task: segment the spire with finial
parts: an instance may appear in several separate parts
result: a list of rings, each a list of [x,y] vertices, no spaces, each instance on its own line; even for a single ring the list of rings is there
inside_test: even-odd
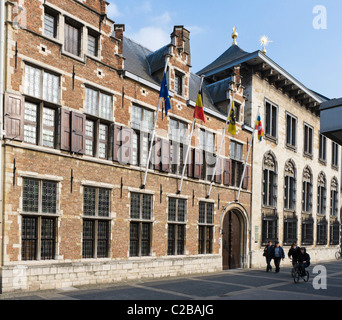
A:
[[[236,30],[236,28],[234,25],[232,36],[233,41],[233,45],[237,45],[237,41],[236,40],[238,36],[238,34]]]
[[[266,46],[270,43],[274,41],[269,40],[267,36],[265,35],[263,36],[262,36],[260,40],[260,44],[263,48],[262,47],[262,51],[266,56],[267,51],[266,50]]]

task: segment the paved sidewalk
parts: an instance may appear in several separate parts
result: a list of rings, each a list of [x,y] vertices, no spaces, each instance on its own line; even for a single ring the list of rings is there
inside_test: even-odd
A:
[[[127,300],[131,301],[136,300],[342,300],[342,260],[321,264],[327,268],[327,290],[315,290],[313,286],[313,278],[318,275],[313,274],[313,266],[308,269],[311,275],[311,280],[307,284],[302,281],[295,285],[290,274],[291,268],[283,268],[280,273],[267,273],[263,270],[233,270],[212,274],[163,279],[156,281],[140,281],[73,288],[68,288],[63,290],[43,291],[39,292],[14,294],[12,293],[0,295],[0,299],[11,300]]]

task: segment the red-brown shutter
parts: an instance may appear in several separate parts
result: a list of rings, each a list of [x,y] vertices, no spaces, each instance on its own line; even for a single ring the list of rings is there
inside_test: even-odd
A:
[[[170,142],[167,140],[162,139],[161,142],[161,155],[162,171],[165,172],[169,172],[170,170]]]
[[[120,160],[120,150],[122,143],[121,138],[121,134],[122,126],[116,125],[114,125],[114,132],[113,137],[114,135],[113,148],[113,160],[117,162],[121,161]]]
[[[160,138],[156,138],[156,140],[154,148],[154,164],[155,170],[161,171],[160,170],[162,169],[161,163],[162,151],[162,145],[161,140]]]
[[[71,125],[72,130],[71,137],[71,151],[77,154],[84,154],[85,152],[85,143],[86,121],[86,116],[82,114],[74,112],[72,112],[71,115],[71,121],[72,127]]]
[[[217,162],[217,166],[215,178],[215,182],[218,184],[221,184],[222,182],[222,159],[218,157]]]
[[[122,145],[120,151],[121,149],[120,162],[122,164],[132,164],[133,156],[132,152],[133,146],[133,130],[128,128],[122,128],[121,133],[121,137]]]
[[[25,102],[24,97],[15,94],[5,93],[4,119],[5,137],[10,139],[22,141],[24,140],[24,114]]]
[[[243,181],[242,188],[246,190],[248,189],[249,179],[249,166],[246,166],[246,170],[245,175]]]
[[[194,174],[194,149],[191,148],[189,152],[188,166],[188,177],[189,177],[193,178]]]
[[[194,178],[199,179],[201,178],[201,175],[203,163],[203,155],[202,150],[196,149],[195,148],[194,155]]]
[[[225,185],[230,186],[232,185],[232,160],[226,159],[224,162],[223,182]]]
[[[71,149],[71,129],[70,131],[71,125],[71,112],[67,110],[63,109],[61,109],[61,150],[68,151],[72,150]]]

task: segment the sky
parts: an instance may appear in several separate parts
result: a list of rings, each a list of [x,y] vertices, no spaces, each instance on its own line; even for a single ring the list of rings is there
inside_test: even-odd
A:
[[[152,50],[156,50],[170,42],[170,36],[174,25],[184,25],[191,33],[192,72],[197,72],[213,61],[232,45],[231,33],[235,25],[239,36],[236,41],[242,49],[248,52],[261,51],[260,38],[265,35],[272,41],[267,48],[267,55],[274,61],[307,87],[329,98],[338,98],[342,96],[342,1],[336,0],[225,0],[213,0],[209,1],[197,0],[107,0],[110,4],[108,8],[108,16],[117,23],[126,25],[125,35]]]

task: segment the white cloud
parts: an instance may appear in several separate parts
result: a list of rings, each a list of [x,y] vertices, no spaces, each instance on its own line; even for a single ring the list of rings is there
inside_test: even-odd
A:
[[[122,16],[122,14],[119,10],[117,5],[112,1],[109,1],[110,5],[106,8],[109,8],[107,9],[107,13],[108,17],[112,19]]]
[[[145,27],[140,29],[137,33],[129,35],[129,37],[151,50],[155,51],[168,44],[170,41],[169,33],[168,33],[161,28],[157,27],[149,26],[151,27]]]
[[[156,17],[153,17],[152,20],[155,24],[160,25],[166,25],[170,23],[172,19],[171,18],[170,14],[167,12],[166,12],[161,15]]]
[[[199,26],[194,25],[192,26],[186,26],[186,30],[187,28],[190,32],[192,36],[194,36],[200,34],[204,32],[204,29],[203,28]]]

